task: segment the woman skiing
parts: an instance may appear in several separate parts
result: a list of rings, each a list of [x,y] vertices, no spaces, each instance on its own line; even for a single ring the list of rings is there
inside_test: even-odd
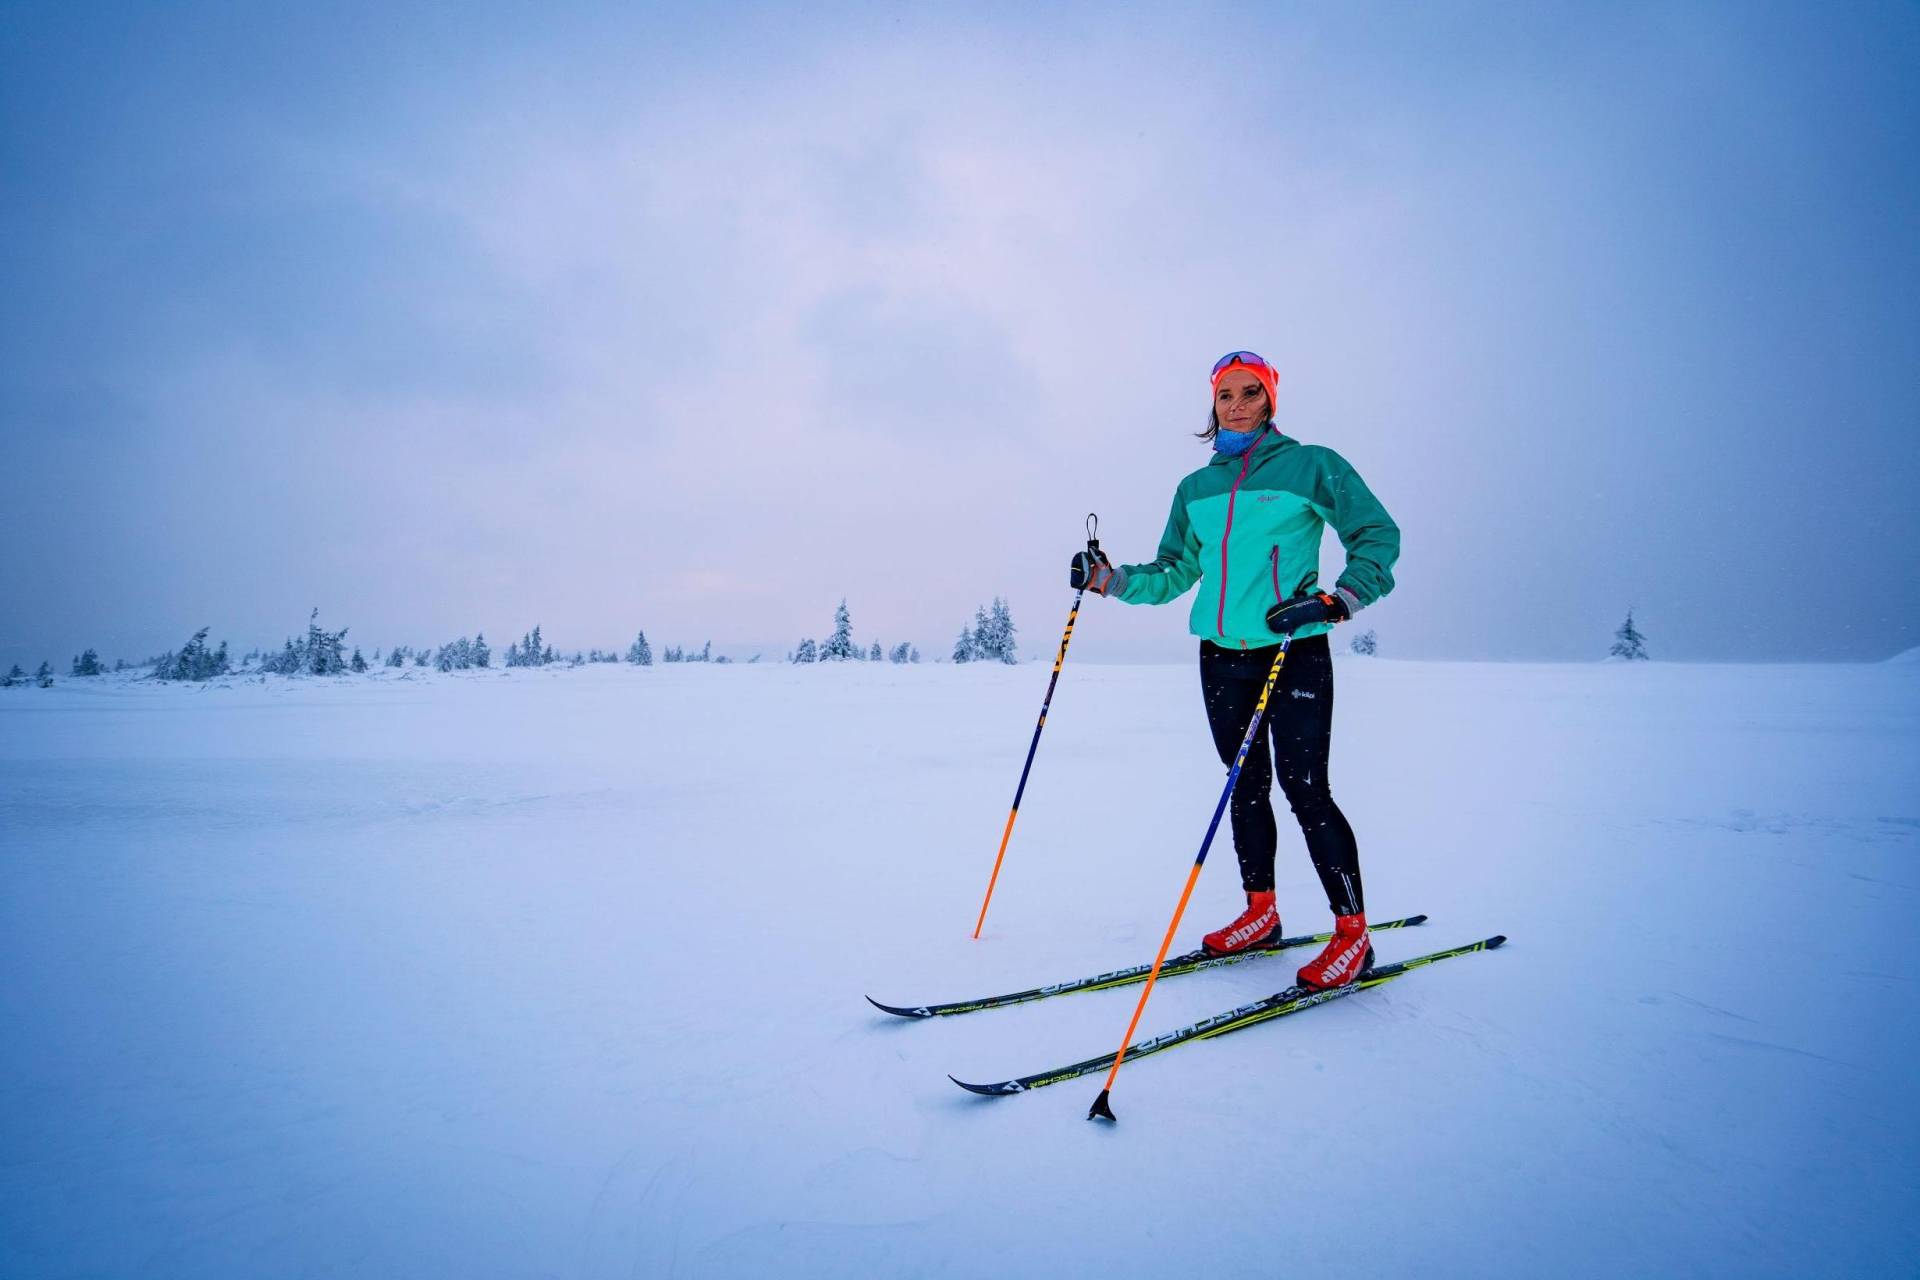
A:
[[[1149,563],[1113,566],[1103,554],[1081,552],[1073,560],[1071,585],[1135,604],[1167,604],[1201,581],[1190,615],[1190,630],[1200,638],[1200,674],[1206,713],[1219,757],[1229,765],[1242,742],[1282,636],[1292,636],[1276,687],[1231,798],[1231,824],[1248,906],[1234,921],[1203,938],[1207,950],[1225,955],[1282,935],[1274,890],[1276,823],[1270,796],[1275,767],[1336,920],[1327,948],[1298,972],[1300,983],[1319,989],[1347,984],[1372,966],[1355,836],[1331,796],[1327,776],[1333,697],[1333,671],[1326,632],[1391,590],[1400,530],[1351,466],[1330,448],[1299,443],[1273,426],[1278,373],[1256,353],[1236,350],[1213,365],[1213,407],[1204,433],[1215,456],[1179,483],[1156,558]],[[1317,589],[1319,548],[1326,525],[1335,529],[1348,558],[1332,592]]]

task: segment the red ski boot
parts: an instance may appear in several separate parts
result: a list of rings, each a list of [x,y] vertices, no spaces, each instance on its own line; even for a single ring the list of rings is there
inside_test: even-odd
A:
[[[1225,928],[1204,935],[1203,948],[1214,955],[1226,955],[1242,951],[1280,935],[1280,920],[1275,904],[1275,893],[1271,891],[1259,892],[1248,891],[1248,908]]]
[[[1301,985],[1318,990],[1346,985],[1373,969],[1374,958],[1364,914],[1337,917],[1333,934],[1321,954],[1298,971],[1297,978]]]

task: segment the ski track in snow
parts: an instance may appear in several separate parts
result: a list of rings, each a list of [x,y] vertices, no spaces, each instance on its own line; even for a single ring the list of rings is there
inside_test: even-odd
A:
[[[1332,786],[1358,833],[1375,916],[1429,912],[1426,926],[1379,935],[1384,961],[1504,931],[1512,942],[1286,1019],[1123,1067],[1111,1127],[1083,1122],[1098,1075],[1004,1100],[971,1097],[944,1078],[996,1079],[1112,1050],[1139,989],[1086,994],[925,1023],[886,1017],[865,1004],[975,997],[1150,959],[1221,784],[1190,667],[1070,667],[1063,675],[982,942],[968,940],[1048,668],[693,666],[374,676],[170,687],[117,676],[0,693],[0,1274],[597,1276],[1247,1274],[1355,1263],[1391,1274],[1904,1274],[1920,1251],[1920,1106],[1911,1087],[1920,1001],[1913,973],[1920,866],[1920,667],[1423,664],[1342,658]],[[1140,1025],[1143,1038],[1285,987],[1304,952],[1167,980]],[[1288,933],[1325,928],[1327,911],[1281,799],[1279,891]],[[1176,945],[1184,948],[1238,908],[1234,858],[1223,830]]]

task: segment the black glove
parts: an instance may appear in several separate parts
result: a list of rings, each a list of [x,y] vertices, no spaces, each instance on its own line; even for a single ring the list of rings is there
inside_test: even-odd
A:
[[[1276,634],[1289,636],[1304,627],[1318,623],[1338,623],[1352,616],[1342,593],[1314,592],[1297,596],[1271,608],[1265,617],[1268,628]]]
[[[1091,552],[1081,551],[1073,557],[1070,576],[1070,586],[1077,590],[1087,589],[1101,595],[1113,594],[1123,587],[1126,579],[1124,571],[1114,567],[1103,551],[1096,550]]]

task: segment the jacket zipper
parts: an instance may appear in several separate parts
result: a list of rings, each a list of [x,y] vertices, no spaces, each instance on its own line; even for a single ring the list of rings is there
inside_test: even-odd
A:
[[[1275,605],[1284,603],[1280,593],[1278,574],[1278,548],[1277,543],[1270,551],[1270,565]]]
[[[1216,634],[1222,639],[1226,638],[1224,631],[1224,615],[1228,578],[1228,551],[1235,503],[1239,487],[1244,480],[1261,440],[1257,439],[1248,449],[1237,477],[1230,490],[1221,550],[1221,581],[1216,618]]]

